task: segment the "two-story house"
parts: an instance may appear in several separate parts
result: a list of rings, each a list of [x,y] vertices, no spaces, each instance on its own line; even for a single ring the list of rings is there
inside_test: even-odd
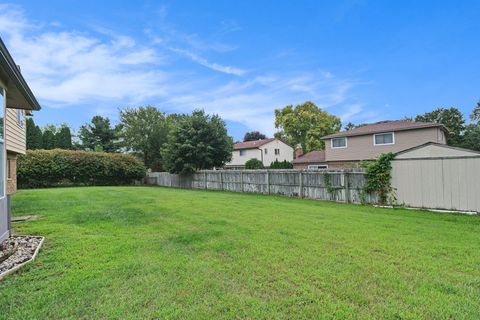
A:
[[[25,153],[26,143],[26,125],[24,120],[25,114],[31,112],[31,110],[40,110],[40,106],[21,73],[1,39],[0,40],[0,242],[10,235],[10,195],[16,191],[16,161],[17,155]]]
[[[235,143],[233,147],[232,160],[224,166],[228,169],[241,169],[245,168],[245,163],[249,160],[254,158],[260,160],[265,167],[269,167],[271,163],[277,160],[281,162],[286,160],[290,163],[293,159],[293,148],[279,139],[273,138],[268,139],[258,140],[253,141],[239,142]]]
[[[326,136],[321,139],[325,142],[325,150],[321,157],[314,157],[307,154],[298,157],[294,162],[294,166],[300,168],[308,168],[311,161],[316,162],[313,164],[319,168],[335,169],[357,167],[361,160],[373,160],[381,154],[391,152],[395,153],[431,142],[442,144],[446,144],[448,132],[446,128],[441,124],[420,122],[402,121],[383,121],[377,123],[366,125],[349,130]]]

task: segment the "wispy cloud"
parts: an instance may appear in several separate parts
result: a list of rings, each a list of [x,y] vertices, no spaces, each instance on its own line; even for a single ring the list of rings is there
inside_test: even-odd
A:
[[[241,69],[230,66],[224,66],[216,63],[212,63],[205,59],[187,50],[177,48],[169,47],[169,50],[187,57],[193,61],[198,63],[203,66],[213,70],[227,74],[238,76],[242,76],[242,75],[246,74],[246,70]]]
[[[204,41],[198,35],[187,35],[178,31],[156,32],[148,29],[144,31],[150,38],[149,43],[141,43],[137,39],[97,26],[87,32],[66,29],[60,24],[52,28],[50,22],[41,23],[27,19],[23,10],[17,6],[0,5],[0,32],[4,37],[15,59],[22,67],[24,74],[35,93],[45,107],[58,108],[73,106],[89,109],[84,114],[92,115],[98,113],[114,117],[117,108],[129,105],[151,104],[159,106],[163,111],[188,112],[196,108],[204,108],[207,112],[220,114],[224,119],[241,123],[250,128],[260,130],[271,135],[275,130],[273,123],[274,109],[290,104],[297,104],[309,100],[333,113],[342,115],[343,120],[360,119],[365,115],[361,104],[348,105],[350,92],[359,84],[353,80],[340,78],[328,71],[280,72],[276,70],[260,73],[254,69],[249,70],[213,62],[206,58],[211,50],[219,55],[228,52],[221,42]],[[194,69],[186,71],[171,63],[171,56],[186,58],[218,73],[203,72]],[[226,23],[223,27],[223,34],[242,30],[238,25]],[[164,19],[168,11],[163,8],[160,13]],[[182,35],[173,42],[172,35]]]
[[[157,66],[163,61],[154,49],[138,45],[135,40],[127,36],[117,35],[112,32],[102,31],[110,37],[108,41],[103,41],[96,37],[89,34],[73,31],[45,31],[43,25],[26,19],[23,11],[19,7],[3,5],[0,8],[0,33],[8,40],[9,47],[16,61],[26,70],[25,74],[38,98],[51,105],[60,107],[64,105],[77,104],[99,100],[123,101],[133,103],[150,97],[159,96],[165,79],[165,73],[151,66]]]

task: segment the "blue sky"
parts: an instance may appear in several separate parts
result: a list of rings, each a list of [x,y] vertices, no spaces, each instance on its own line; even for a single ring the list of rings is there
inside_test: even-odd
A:
[[[230,134],[239,140],[246,131],[255,129],[270,135],[274,134],[273,109],[309,100],[341,118],[343,122],[361,123],[412,116],[440,107],[457,106],[467,115],[480,98],[480,2],[476,1],[117,1],[67,1],[22,1],[0,4],[0,33],[43,107],[42,111],[35,114],[35,121],[40,124],[68,122],[75,130],[97,113],[117,120],[118,108],[129,106],[154,105],[164,112],[189,112],[196,108],[204,108],[207,112],[220,114],[227,122]]]

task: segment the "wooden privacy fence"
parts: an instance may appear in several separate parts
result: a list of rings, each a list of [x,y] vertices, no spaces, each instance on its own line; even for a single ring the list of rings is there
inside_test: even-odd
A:
[[[361,191],[365,182],[364,172],[356,170],[321,171],[292,170],[207,170],[197,172],[191,175],[181,175],[162,172],[152,172],[147,174],[146,180],[148,184],[170,187],[193,189],[222,190],[236,192],[242,192],[266,194],[274,194],[312,199],[327,200],[349,203],[375,203],[377,198],[373,195],[362,195]]]

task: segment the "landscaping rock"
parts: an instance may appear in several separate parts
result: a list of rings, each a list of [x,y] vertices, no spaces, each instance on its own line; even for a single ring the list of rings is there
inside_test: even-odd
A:
[[[0,243],[0,279],[3,274],[27,261],[31,260],[42,241],[43,237],[34,236],[30,236],[14,235]],[[2,261],[1,257],[7,258]]]

